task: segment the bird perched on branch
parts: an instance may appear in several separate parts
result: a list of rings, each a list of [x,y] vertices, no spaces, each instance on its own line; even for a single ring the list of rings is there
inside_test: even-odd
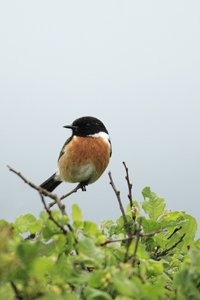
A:
[[[98,118],[87,116],[76,119],[71,125],[64,126],[64,128],[68,128],[72,130],[72,135],[65,143],[60,153],[58,160],[58,171],[55,173],[44,182],[40,186],[50,192],[51,192],[62,182],[80,183],[83,191],[86,185],[94,183],[100,177],[107,167],[112,152],[111,147],[111,143],[108,132],[104,124]]]

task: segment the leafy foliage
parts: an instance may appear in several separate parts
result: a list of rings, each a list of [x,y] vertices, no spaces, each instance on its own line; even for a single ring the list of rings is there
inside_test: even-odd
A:
[[[93,222],[84,220],[80,208],[76,204],[72,206],[72,216],[71,220],[59,211],[52,211],[52,217],[56,222],[51,220],[47,211],[42,211],[38,219],[30,214],[19,216],[13,224],[9,223],[3,220],[0,221],[0,300],[25,299],[56,300],[76,300],[81,299],[90,300],[109,300],[113,299],[120,300],[139,299],[143,300],[170,299],[200,299],[200,240],[194,241],[197,225],[194,218],[184,212],[171,211],[165,210],[166,202],[147,187],[142,192],[144,199],[141,206],[133,200],[133,207],[127,206],[125,214],[128,227],[122,215],[116,221],[110,220],[105,221],[99,226]],[[57,223],[67,229],[69,223],[72,230],[62,231]]]

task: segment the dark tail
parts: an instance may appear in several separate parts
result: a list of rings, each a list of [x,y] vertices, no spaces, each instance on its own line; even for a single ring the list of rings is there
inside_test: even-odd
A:
[[[51,192],[63,181],[56,180],[56,173],[54,174],[41,184],[40,187],[44,188],[45,189],[50,192]]]

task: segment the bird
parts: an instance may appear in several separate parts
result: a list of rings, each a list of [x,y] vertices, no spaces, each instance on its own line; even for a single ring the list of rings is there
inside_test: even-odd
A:
[[[111,142],[108,131],[102,121],[94,117],[88,116],[77,118],[71,125],[62,126],[65,128],[72,130],[72,135],[67,139],[60,152],[57,165],[58,165],[57,171],[39,186],[51,193],[55,188],[63,182],[75,183],[79,183],[83,191],[85,191],[88,184],[91,184],[98,180],[107,167],[112,153],[112,149]]]

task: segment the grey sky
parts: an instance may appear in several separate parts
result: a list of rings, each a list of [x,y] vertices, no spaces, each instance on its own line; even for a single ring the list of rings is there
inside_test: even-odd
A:
[[[123,203],[128,203],[126,196],[127,192],[124,180],[123,159],[127,163],[134,186],[134,196],[138,201],[142,200],[141,189],[147,185],[151,186],[152,190],[166,198],[168,209],[186,211],[200,220],[198,212],[200,208],[199,190],[200,170],[199,164],[200,146],[199,138],[200,114],[200,1],[49,1],[5,1],[0,4],[0,87],[1,157],[0,161],[1,191],[1,204],[0,217],[12,220],[21,213],[30,212],[37,215],[42,208],[38,195],[7,170],[6,164],[10,164],[38,185],[55,171],[57,158],[61,147],[71,133],[61,127],[72,122],[75,118],[86,115],[96,116],[104,122],[110,132],[113,148],[113,155],[108,169],[98,182],[88,187],[86,193],[79,192],[65,202],[69,210],[72,203],[78,203],[83,211],[85,218],[99,221],[108,218],[113,219],[120,214],[117,202],[109,184],[107,172],[111,170],[117,185],[122,192]],[[73,188],[71,184],[63,184],[57,191],[63,193]]]

